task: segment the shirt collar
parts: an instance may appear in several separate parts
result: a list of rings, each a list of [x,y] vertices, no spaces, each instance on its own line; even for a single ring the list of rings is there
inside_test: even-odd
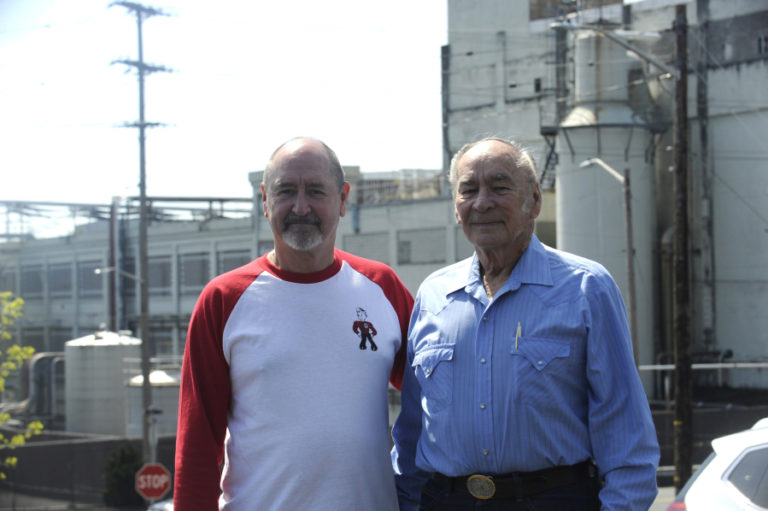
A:
[[[268,254],[266,254],[260,258],[262,265],[268,272],[285,281],[304,284],[309,284],[321,282],[332,277],[340,271],[342,263],[338,249],[334,249],[334,259],[330,266],[317,272],[309,273],[300,273],[292,272],[279,268],[269,261]]]
[[[527,248],[513,269],[507,281],[499,291],[516,290],[524,284],[529,284],[549,286],[553,285],[546,245],[542,244],[534,233]],[[466,268],[466,272],[455,281],[455,285],[451,286],[447,294],[463,289],[470,294],[475,294],[479,289],[483,294],[482,281],[480,275],[480,267],[476,252],[471,259],[470,263]]]

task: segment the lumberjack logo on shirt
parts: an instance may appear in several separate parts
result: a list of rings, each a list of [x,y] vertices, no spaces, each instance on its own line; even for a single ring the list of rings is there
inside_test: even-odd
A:
[[[377,331],[371,322],[367,321],[367,313],[364,308],[358,307],[356,310],[358,320],[353,322],[353,331],[360,336],[361,340],[359,347],[361,350],[365,350],[368,342],[370,342],[370,350],[375,351],[378,349],[373,340],[373,336],[377,335]]]

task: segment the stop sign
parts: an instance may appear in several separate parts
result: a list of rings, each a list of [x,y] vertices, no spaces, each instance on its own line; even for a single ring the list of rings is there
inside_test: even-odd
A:
[[[170,489],[170,472],[160,463],[147,463],[138,470],[135,477],[135,489],[141,496],[148,500],[158,499],[164,496]]]

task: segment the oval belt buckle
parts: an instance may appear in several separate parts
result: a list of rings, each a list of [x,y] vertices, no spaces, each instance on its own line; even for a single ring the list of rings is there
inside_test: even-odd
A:
[[[496,491],[496,488],[492,478],[484,475],[476,474],[468,477],[466,484],[468,492],[475,498],[483,500],[491,499],[494,495]]]

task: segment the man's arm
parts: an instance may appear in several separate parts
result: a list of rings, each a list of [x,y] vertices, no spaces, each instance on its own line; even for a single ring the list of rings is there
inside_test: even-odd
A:
[[[217,289],[207,289],[201,296],[191,318],[183,362],[180,390],[174,481],[174,509],[186,510],[217,510],[220,490],[220,467],[223,456],[223,443],[226,430],[227,412],[230,400],[230,385],[228,367],[222,351],[222,334],[224,322],[223,301]]]
[[[412,368],[413,356],[410,344],[408,342],[401,396],[401,410],[392,430],[394,444],[391,455],[399,501],[400,511],[417,511],[420,505],[421,491],[429,476],[415,466],[415,457],[422,426],[422,411],[420,401],[420,386]],[[414,317],[417,313],[418,304],[414,309]]]
[[[589,287],[588,297],[590,322],[588,326],[587,378],[589,385],[589,426],[595,459],[605,484],[600,494],[603,510],[645,510],[650,507],[657,493],[656,474],[659,458],[659,446],[647,399],[635,365],[624,304],[619,291],[612,279],[607,276]]]
[[[413,297],[406,287],[392,270],[390,270],[390,279],[383,284],[383,288],[398,317],[401,334],[401,344],[399,349],[395,356],[392,369],[390,373],[390,383],[398,390],[402,389],[403,375],[406,363],[407,338],[409,325],[409,321],[413,309],[414,301]],[[374,336],[378,333],[373,329]]]

